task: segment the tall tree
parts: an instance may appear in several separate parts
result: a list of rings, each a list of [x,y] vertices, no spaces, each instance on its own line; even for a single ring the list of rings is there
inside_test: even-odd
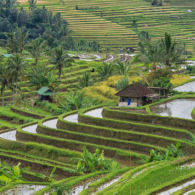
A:
[[[4,99],[3,99],[5,88],[6,90],[6,86],[8,89],[10,82],[10,76],[7,66],[6,62],[1,58],[0,61],[0,91],[2,98],[2,103],[4,106]]]
[[[18,28],[16,33],[17,37],[17,42],[19,53],[22,54],[25,46],[27,42],[28,38],[28,32],[25,32],[27,31],[23,28]]]
[[[183,54],[184,54],[186,50],[185,49],[185,45],[180,42],[176,42],[176,41],[172,39],[171,35],[167,33],[165,33],[165,35],[163,39],[162,38],[160,42],[161,54],[161,59],[164,64],[170,67],[173,64],[180,63],[184,61]]]
[[[24,71],[25,65],[25,63],[23,59],[20,54],[16,53],[18,54],[15,54],[11,57],[10,58],[8,61],[8,68],[7,66],[9,73],[11,81],[10,79],[10,81],[12,84],[11,88],[14,93],[18,87],[18,82],[20,77]]]
[[[64,49],[60,46],[58,47],[56,47],[53,51],[51,61],[52,64],[54,64],[56,70],[57,68],[58,72],[58,77],[61,78],[61,76],[63,73],[63,67],[71,66],[71,65],[74,60],[70,57],[69,56],[69,55],[65,53]]]
[[[6,33],[7,41],[7,46],[12,54],[13,53],[19,52],[21,55],[27,42],[28,36],[28,32],[26,32],[24,28],[16,28],[18,29],[14,32]]]
[[[14,53],[18,52],[17,41],[16,36],[16,32],[9,32],[11,33],[6,33],[7,42],[8,52]]]
[[[116,73],[122,75],[127,75],[130,69],[130,64],[128,63],[123,63],[119,61],[120,62],[117,62],[114,66]]]
[[[105,80],[106,79],[113,74],[113,64],[107,64],[105,62],[103,66],[99,66],[97,69],[98,72],[100,77],[101,77],[102,80]]]
[[[41,55],[43,50],[44,44],[40,38],[38,38],[32,41],[31,42],[27,48],[32,57],[35,59],[34,64],[37,65],[38,63],[38,61]]]
[[[29,84],[32,86],[37,88],[38,89],[44,86],[50,87],[49,88],[54,90],[55,88],[59,83],[59,81],[57,79],[55,74],[48,68],[44,65],[39,65],[35,67],[34,67],[27,71],[27,76],[29,80]]]
[[[29,8],[31,11],[35,9],[36,7],[37,0],[28,0],[29,6]]]

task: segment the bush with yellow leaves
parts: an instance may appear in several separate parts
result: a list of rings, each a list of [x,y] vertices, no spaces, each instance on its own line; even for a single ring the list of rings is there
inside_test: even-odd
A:
[[[190,81],[191,79],[190,80],[190,75],[185,75],[173,74],[171,79],[171,83],[174,87],[177,86],[184,84]]]

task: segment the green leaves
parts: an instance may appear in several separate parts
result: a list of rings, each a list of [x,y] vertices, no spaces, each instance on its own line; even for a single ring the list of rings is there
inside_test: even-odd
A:
[[[120,62],[117,62],[114,66],[114,67],[116,74],[123,75],[127,75],[130,69],[130,64],[128,63],[123,63],[119,61]]]
[[[29,80],[29,84],[32,86],[35,86],[37,89],[42,87],[45,86],[49,87],[49,88],[54,90],[55,88],[60,82],[56,77],[53,72],[43,65],[39,65],[39,66],[34,67],[29,71],[27,72],[27,76]]]
[[[104,158],[104,151],[97,148],[94,154],[90,152],[84,146],[83,151],[82,157],[83,158],[79,159],[77,166],[77,171],[80,173],[86,173],[93,172],[99,170],[105,170],[109,171],[113,169],[115,169],[119,167],[119,164],[117,162],[110,160]]]
[[[98,72],[100,77],[101,77],[102,80],[105,80],[106,79],[113,74],[113,65],[111,64],[107,64],[105,62],[103,66],[99,66],[97,69]]]
[[[181,143],[178,142],[176,145],[172,144],[169,146],[168,146],[167,150],[163,153],[159,151],[152,149],[150,151],[150,156],[145,158],[144,157],[144,161],[149,162],[155,161],[168,160],[173,160],[171,159],[179,157],[183,155],[181,148]]]
[[[8,184],[8,183],[17,181],[21,181],[22,177],[21,175],[21,171],[20,167],[21,163],[19,163],[15,166],[12,167],[9,165],[4,161],[2,165],[2,163],[0,163],[0,183],[4,185]]]
[[[60,78],[63,73],[63,67],[66,67],[71,66],[73,61],[74,61],[73,58],[69,57],[68,54],[65,53],[63,48],[60,46],[58,47],[57,47],[53,50],[51,59],[51,63],[55,65],[55,67],[54,68],[58,70],[58,77]]]
[[[80,87],[82,88],[92,85],[93,82],[92,82],[90,73],[88,72],[86,72],[80,77],[79,78]]]
[[[117,82],[116,87],[117,90],[119,91],[125,88],[129,85],[129,78],[127,77],[125,77],[123,78]]]

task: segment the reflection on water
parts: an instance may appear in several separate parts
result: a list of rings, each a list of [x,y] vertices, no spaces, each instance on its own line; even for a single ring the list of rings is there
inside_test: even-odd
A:
[[[22,128],[22,130],[32,133],[38,133],[36,132],[37,126],[37,124],[33,124],[35,125],[32,125]]]
[[[32,195],[33,193],[38,191],[45,187],[44,185],[33,185],[25,184],[21,184],[19,185],[18,185],[15,187],[4,192],[1,192],[1,195]]]
[[[0,134],[0,138],[6,139],[7,140],[16,141],[16,130],[12,131],[11,131]]]
[[[183,184],[172,188],[166,191],[160,193],[157,195],[168,195],[173,193],[184,188],[188,186],[193,185],[195,184],[195,179],[191,180],[193,181],[189,181]]]
[[[71,122],[79,123],[78,122],[78,113],[74,114],[72,114],[65,117],[64,116],[64,120]]]
[[[93,117],[102,118],[102,114],[103,108],[99,108],[97,109],[91,110],[85,113],[85,115],[92,116]]]
[[[191,114],[192,110],[195,106],[195,99],[178,99],[162,104],[151,107],[151,111],[156,114],[158,114],[162,116],[169,116],[183,118],[188,119],[192,119]]]
[[[174,88],[175,91],[182,92],[195,92],[195,81],[191,82],[190,82],[178,87]]]
[[[51,128],[57,128],[57,123],[58,119],[54,119],[46,121],[42,124],[45,126]]]

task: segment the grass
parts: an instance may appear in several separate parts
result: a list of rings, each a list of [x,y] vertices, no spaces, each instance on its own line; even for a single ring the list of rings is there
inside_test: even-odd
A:
[[[138,176],[135,180],[131,182],[131,185],[132,195],[143,194],[147,194],[147,191],[162,185],[167,182],[169,182],[176,179],[177,178],[194,173],[195,175],[195,168],[180,168],[179,166],[169,165],[167,166],[163,166],[159,168],[159,166],[156,170],[155,168],[142,175]],[[118,194],[122,193],[129,192],[129,184],[127,185],[125,185],[122,190],[117,193]]]

